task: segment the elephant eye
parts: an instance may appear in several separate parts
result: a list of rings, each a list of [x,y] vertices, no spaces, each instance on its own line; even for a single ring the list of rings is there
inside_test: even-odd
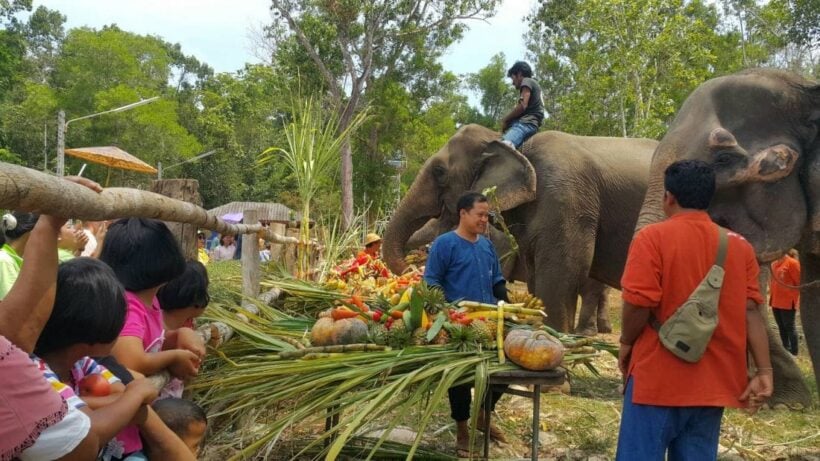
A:
[[[740,161],[744,158],[742,154],[732,151],[720,151],[715,154],[715,158],[714,162],[715,166],[723,167],[727,166],[732,165]]]

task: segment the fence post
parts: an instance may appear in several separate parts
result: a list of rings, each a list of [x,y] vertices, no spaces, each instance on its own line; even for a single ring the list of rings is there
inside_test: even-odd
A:
[[[201,207],[201,199],[198,189],[198,181],[193,179],[171,179],[169,180],[154,180],[151,185],[151,191],[165,196],[197,205]],[[165,223],[177,239],[184,256],[188,260],[197,260],[197,246],[196,233],[198,229],[196,225],[176,222],[165,222]]]
[[[260,267],[258,242],[259,236],[255,233],[242,235],[242,252],[241,257],[243,284],[243,294],[247,297],[255,299],[258,297],[260,289]],[[255,224],[259,223],[257,210],[252,209],[244,211],[243,216],[243,224]]]

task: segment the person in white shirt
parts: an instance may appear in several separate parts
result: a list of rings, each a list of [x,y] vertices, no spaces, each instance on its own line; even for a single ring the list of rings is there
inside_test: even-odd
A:
[[[234,235],[222,235],[220,238],[220,245],[213,250],[210,258],[215,261],[221,261],[230,260],[234,258],[236,250],[236,246],[234,242]]]

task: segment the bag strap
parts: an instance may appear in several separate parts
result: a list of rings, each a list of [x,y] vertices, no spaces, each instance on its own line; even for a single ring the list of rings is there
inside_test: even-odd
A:
[[[728,230],[720,226],[717,226],[718,232],[718,247],[715,264],[716,265],[722,268],[725,260],[728,249]],[[649,325],[656,331],[659,331],[661,324],[653,314],[651,314],[648,320]]]

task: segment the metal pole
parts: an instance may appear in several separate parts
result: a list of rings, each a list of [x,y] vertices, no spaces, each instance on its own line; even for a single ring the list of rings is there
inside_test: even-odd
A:
[[[58,113],[57,122],[57,165],[56,170],[57,176],[62,177],[65,173],[65,160],[64,156],[65,142],[65,131],[66,127],[65,120],[65,112],[61,109]]]
[[[162,165],[161,161],[158,161],[157,164],[157,168],[158,174],[157,179],[160,180],[162,179]]]

